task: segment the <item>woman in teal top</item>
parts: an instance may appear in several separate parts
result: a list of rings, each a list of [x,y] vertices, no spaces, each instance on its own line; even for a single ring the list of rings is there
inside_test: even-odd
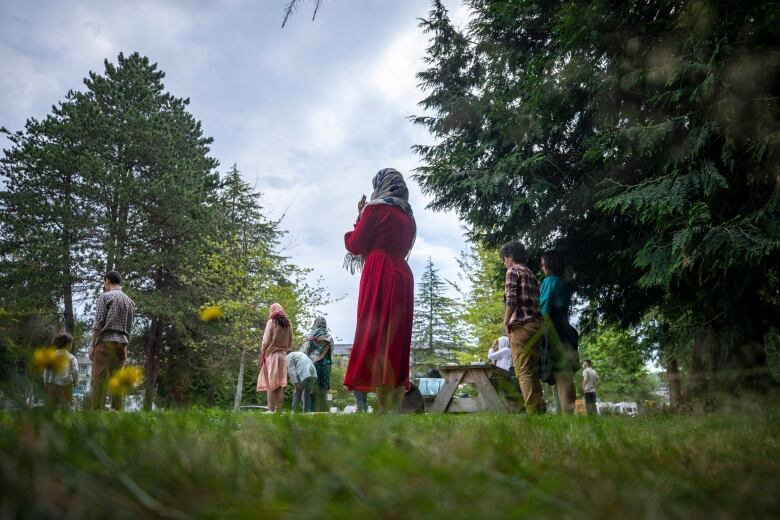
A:
[[[569,324],[568,317],[571,300],[571,293],[562,277],[564,269],[562,257],[557,251],[547,251],[542,255],[541,268],[545,276],[540,287],[540,309],[546,324],[546,339],[552,366],[552,378],[548,381],[555,385],[555,390],[558,396],[563,413],[570,414],[574,411],[575,390],[573,380],[573,375],[579,368],[578,345],[578,332]]]

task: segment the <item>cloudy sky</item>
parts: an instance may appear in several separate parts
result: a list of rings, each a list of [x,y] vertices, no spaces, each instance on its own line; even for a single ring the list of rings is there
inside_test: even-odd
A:
[[[283,226],[289,233],[285,251],[297,265],[312,267],[332,296],[344,299],[325,308],[332,331],[340,341],[352,342],[359,279],[343,271],[343,233],[352,227],[360,194],[370,195],[373,173],[392,165],[406,175],[418,224],[418,237],[410,262],[417,280],[429,255],[447,279],[457,279],[456,255],[465,247],[462,225],[455,215],[424,210],[427,200],[410,176],[419,159],[410,150],[411,145],[432,141],[425,129],[412,126],[407,117],[421,112],[416,104],[423,97],[414,74],[421,69],[426,40],[416,21],[429,12],[429,2],[422,0],[327,0],[312,23],[312,4],[305,1],[284,29],[280,28],[285,0],[161,1],[157,0],[100,2],[43,0],[32,2],[0,0],[0,125],[14,131],[22,128],[27,117],[42,117],[71,89],[83,89],[82,80],[90,70],[103,72],[103,59],[114,60],[119,52],[145,54],[166,73],[165,85],[173,95],[191,98],[190,110],[215,141],[211,152],[220,162],[222,172],[235,162],[246,178],[264,193],[264,204],[272,216],[285,215]],[[455,21],[464,21],[466,12],[455,2],[448,2]]]

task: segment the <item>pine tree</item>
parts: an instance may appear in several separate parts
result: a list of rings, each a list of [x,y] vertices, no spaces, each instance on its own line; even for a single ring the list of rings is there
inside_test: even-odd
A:
[[[43,120],[29,119],[23,131],[7,135],[13,146],[5,151],[0,164],[0,173],[4,186],[0,194],[0,270],[3,274],[5,290],[15,294],[15,301],[30,311],[53,304],[62,309],[64,330],[73,333],[75,329],[74,292],[77,298],[82,287],[73,287],[91,269],[89,247],[92,243],[91,172],[95,162],[83,150],[83,146],[72,122],[75,108],[71,92],[66,101],[53,108],[53,112]]]
[[[446,294],[448,284],[440,276],[431,259],[429,258],[417,289],[415,304],[410,368],[413,374],[424,373],[427,368],[432,368],[440,364],[456,361],[458,353],[463,350],[463,337],[457,311],[457,302]]]
[[[104,74],[91,72],[84,82],[87,90],[74,93],[72,99],[80,114],[90,116],[80,118],[77,132],[88,153],[98,161],[93,189],[91,210],[99,231],[100,251],[103,270],[115,269],[123,273],[143,317],[149,318],[146,335],[146,407],[151,405],[165,343],[166,355],[173,359],[182,359],[189,316],[195,316],[190,291],[180,276],[189,259],[198,257],[213,232],[215,218],[213,201],[218,187],[217,161],[208,156],[211,139],[203,136],[200,124],[187,111],[188,99],[177,98],[166,92],[163,82],[165,74],[146,58],[136,53],[128,56],[119,54],[116,65],[106,60]]]

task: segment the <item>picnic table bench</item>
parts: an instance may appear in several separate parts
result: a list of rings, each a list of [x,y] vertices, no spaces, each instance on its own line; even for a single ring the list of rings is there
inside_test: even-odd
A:
[[[438,369],[445,381],[443,386],[436,397],[430,409],[430,413],[494,411],[507,413],[521,410],[522,397],[518,387],[510,372],[499,368],[491,364],[477,363],[461,365],[441,365]],[[458,387],[463,384],[473,384],[476,388],[478,395],[474,397],[457,396]]]

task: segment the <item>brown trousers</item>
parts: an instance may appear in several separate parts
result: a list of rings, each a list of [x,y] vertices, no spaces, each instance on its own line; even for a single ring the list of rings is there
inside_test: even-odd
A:
[[[51,383],[46,383],[44,387],[51,404],[64,409],[71,409],[72,405],[72,385],[58,385]]]
[[[509,336],[514,368],[518,379],[525,404],[526,413],[544,413],[544,407],[542,397],[542,386],[538,376],[540,356],[539,343],[542,339],[544,334],[544,328],[540,322],[535,321],[514,325],[510,328]]]
[[[91,409],[96,410],[103,410],[106,398],[108,382],[113,373],[122,367],[127,357],[127,345],[118,342],[110,341],[99,341],[94,349],[91,385]],[[111,396],[111,408],[115,410],[123,410],[123,396]]]

